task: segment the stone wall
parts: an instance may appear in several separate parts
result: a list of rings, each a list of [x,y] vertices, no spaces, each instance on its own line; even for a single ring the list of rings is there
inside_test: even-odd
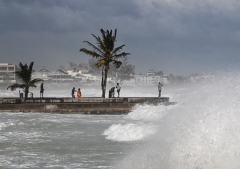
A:
[[[79,99],[67,98],[30,98],[25,100],[17,98],[0,98],[0,112],[33,112],[56,113],[69,113],[90,114],[125,114],[129,113],[136,104],[156,104],[154,105],[162,104],[167,105],[171,104],[168,97],[159,98],[147,97],[130,97],[126,98],[83,98]]]

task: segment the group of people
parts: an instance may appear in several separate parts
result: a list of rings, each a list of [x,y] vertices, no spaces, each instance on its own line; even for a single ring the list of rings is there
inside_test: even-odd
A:
[[[115,94],[115,88],[117,89],[118,97],[119,99],[120,95],[120,92],[121,88],[118,82],[116,86],[117,87],[114,87],[110,88],[109,93],[109,98],[114,98]],[[82,96],[81,90],[79,87],[78,90],[77,89],[76,91],[74,86],[71,92],[72,98],[75,98],[75,92],[77,92],[77,98],[81,98]],[[158,87],[158,96],[160,99],[161,95],[161,91],[163,86],[164,85],[159,82]],[[40,88],[40,98],[43,98],[44,89],[43,85],[45,84],[41,83]],[[24,91],[21,87],[19,91],[20,98],[23,98],[24,92]]]
[[[44,87],[44,83],[41,83],[40,88],[40,98],[43,98],[44,89],[43,85]],[[23,96],[25,92],[23,88],[20,88],[19,90],[19,94],[20,98],[23,98]],[[33,97],[33,93],[32,92],[28,92],[32,95],[29,97]]]
[[[109,98],[113,98],[115,94],[115,88],[117,89],[118,97],[120,96],[120,92],[121,88],[118,82],[116,87],[113,87],[109,90]],[[159,82],[158,87],[158,98],[162,97],[161,96],[161,92],[163,85],[163,84]]]
[[[81,90],[79,87],[78,90],[77,89],[76,91],[74,86],[71,93],[73,99],[74,97],[75,99],[75,92],[77,92],[77,98],[81,98],[82,97]]]
[[[112,87],[109,91],[109,98],[113,98],[115,95],[115,88],[117,89],[118,97],[119,99],[120,95],[120,92],[121,88],[118,82],[116,86],[116,87]]]

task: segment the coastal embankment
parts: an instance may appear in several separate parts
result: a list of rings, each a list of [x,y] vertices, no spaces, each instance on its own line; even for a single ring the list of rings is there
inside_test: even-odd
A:
[[[106,114],[114,115],[125,114],[129,113],[135,105],[140,104],[166,105],[174,104],[173,102],[169,102],[169,97],[163,97],[159,98],[153,97],[133,97],[111,98],[87,97],[79,99],[75,98],[52,98],[30,98],[26,99],[14,98],[0,98],[0,112],[34,112],[51,113],[74,114],[97,114],[101,115]]]

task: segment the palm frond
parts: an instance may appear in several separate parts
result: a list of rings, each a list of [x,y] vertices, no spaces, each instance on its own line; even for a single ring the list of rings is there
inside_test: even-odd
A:
[[[26,86],[26,84],[19,84],[15,83],[17,84],[13,84],[7,87],[7,91],[10,87],[11,91],[17,90],[15,89],[17,88],[25,88]]]
[[[38,79],[34,79],[29,82],[30,83],[38,83],[44,81],[43,79],[37,78]]]
[[[95,58],[98,58],[102,56],[100,55],[94,51],[89,50],[85,48],[81,48],[83,49],[80,49],[80,51],[85,53],[86,54],[91,56]]]
[[[96,64],[97,67],[101,67],[101,66],[106,64],[106,61],[104,59],[100,59],[102,60],[99,60]]]
[[[32,71],[30,71],[28,66],[26,65],[28,64],[23,65],[20,61],[19,66],[20,70],[16,71],[15,72],[16,75],[22,82],[27,83],[31,80],[31,77]],[[30,65],[30,69],[32,69],[33,63],[33,61]]]
[[[102,39],[106,39],[106,33],[101,27],[100,31],[102,35]]]
[[[115,31],[114,36],[116,40],[117,30],[117,29],[115,29]]]
[[[34,62],[31,62],[28,69],[31,73],[32,71],[32,67],[33,69]]]
[[[114,54],[114,58],[126,57],[127,56],[131,54],[129,53],[122,52],[122,53],[115,55]]]
[[[104,52],[106,48],[106,46],[101,38],[96,36],[93,34],[92,35],[97,41],[98,46],[100,49],[98,50],[102,49]],[[102,52],[102,51],[101,50],[101,52]]]
[[[29,85],[27,86],[32,87],[38,87],[33,83],[29,83]]]
[[[113,60],[113,64],[117,67],[115,68],[119,68],[121,66],[122,62],[121,61]]]
[[[124,43],[123,45],[122,45],[118,47],[113,50],[113,54],[114,54],[120,51],[125,45]]]
[[[93,48],[93,49],[102,54],[104,53],[97,47],[91,43],[87,41],[83,41],[86,43],[89,43],[87,44]],[[81,52],[81,49],[80,50]]]

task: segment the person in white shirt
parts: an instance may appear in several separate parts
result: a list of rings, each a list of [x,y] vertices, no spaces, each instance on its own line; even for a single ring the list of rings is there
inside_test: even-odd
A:
[[[163,86],[159,81],[158,88],[159,94],[158,96],[160,99],[161,95],[162,86]]]
[[[22,88],[20,88],[19,91],[20,98],[23,98],[24,92]]]
[[[119,85],[119,83],[117,83],[116,90],[117,88],[118,98],[120,96],[120,92],[121,88]]]

